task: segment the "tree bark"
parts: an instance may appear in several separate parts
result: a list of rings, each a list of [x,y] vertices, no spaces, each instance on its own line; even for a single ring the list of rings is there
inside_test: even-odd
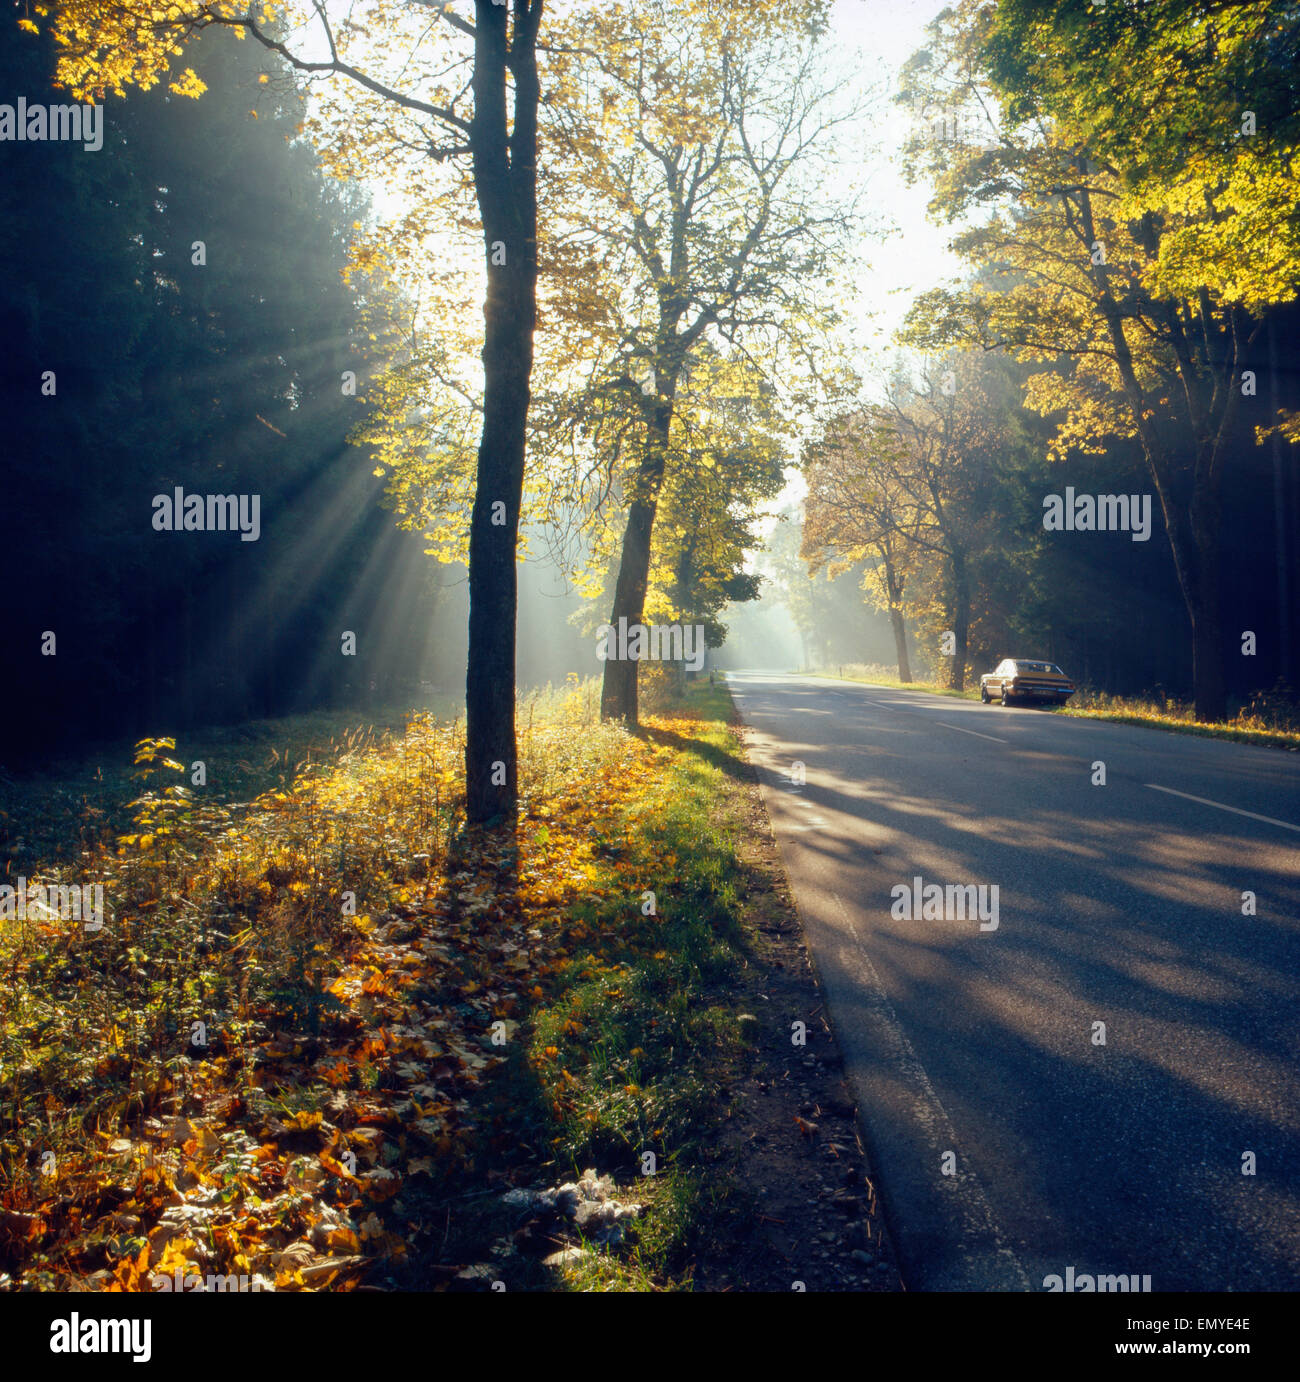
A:
[[[950,557],[952,586],[952,612],[955,649],[949,676],[949,689],[962,691],[964,687],[968,647],[970,597],[969,578],[964,555],[955,554]]]
[[[902,583],[897,576],[892,559],[887,553],[882,555],[890,618],[894,636],[900,682],[911,683],[910,663],[907,646],[906,632],[902,608]]]
[[[893,629],[900,682],[907,684],[912,681],[904,620],[901,610],[895,605],[891,605],[890,616]]]
[[[665,474],[676,385],[674,376],[667,380],[649,415],[646,451],[637,472],[635,496],[631,504],[623,542],[610,622],[615,628],[624,617],[628,627],[642,622],[651,556],[651,544],[659,494]],[[638,724],[638,662],[609,659],[605,662],[602,688],[601,715],[604,720],[621,719],[632,728]]]
[[[489,0],[476,0],[474,111],[470,137],[476,190],[488,261],[488,285],[484,308],[484,409],[469,546],[469,635],[466,689],[466,772],[467,820],[478,824],[513,815],[519,794],[515,729],[515,645],[517,610],[517,551],[536,312],[537,252],[536,225],[537,113],[539,94],[535,46],[542,0],[515,0],[513,34],[508,40],[506,8]],[[507,121],[507,71],[513,78],[514,106],[513,131]]]

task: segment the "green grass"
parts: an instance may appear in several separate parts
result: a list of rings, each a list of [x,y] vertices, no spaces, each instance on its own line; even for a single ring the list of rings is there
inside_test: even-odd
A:
[[[717,1087],[747,1045],[729,989],[747,945],[738,890],[741,874],[734,838],[719,820],[718,805],[732,788],[721,762],[739,762],[738,742],[727,724],[732,704],[724,687],[693,686],[684,705],[691,718],[679,718],[668,708],[665,720],[650,723],[649,738],[670,737],[675,750],[653,798],[630,808],[638,856],[629,870],[635,886],[655,891],[658,916],[628,924],[626,900],[593,898],[583,904],[590,929],[605,938],[599,954],[576,955],[551,984],[546,1006],[532,1015],[530,1063],[565,1072],[567,1096],[559,1118],[543,1107],[541,1091],[534,1087],[531,1106],[516,1104],[519,1136],[549,1127],[555,1177],[563,1181],[591,1165],[620,1179],[622,1198],[643,1200],[648,1208],[630,1244],[621,1250],[599,1253],[566,1271],[566,1284],[573,1290],[690,1289],[689,1260],[732,1214],[730,1188],[711,1170],[711,1143],[727,1109]],[[644,1154],[654,1153],[655,1175],[642,1175]],[[517,1078],[510,1095],[517,1101],[526,1083]]]
[[[1111,697],[1103,693],[1083,691],[1063,713],[1072,717],[1095,719],[1159,729],[1171,732],[1291,750],[1300,750],[1300,730],[1277,723],[1269,723],[1265,716],[1243,709],[1235,720],[1216,722],[1195,721],[1191,707],[1176,702],[1163,704],[1138,698]]]
[[[75,863],[97,844],[107,844],[131,826],[130,802],[140,793],[132,775],[133,738],[108,742],[49,765],[41,772],[10,772],[0,765],[0,854],[12,874],[31,874],[40,866]],[[358,751],[388,742],[403,733],[410,711],[389,706],[366,712],[325,710],[234,725],[197,728],[176,736],[187,766],[202,760],[207,772],[206,799],[225,805],[249,801],[268,791],[285,790],[302,771],[330,766]]]

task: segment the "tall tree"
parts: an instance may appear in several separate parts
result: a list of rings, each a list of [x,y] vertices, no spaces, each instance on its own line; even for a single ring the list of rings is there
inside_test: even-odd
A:
[[[880,462],[895,488],[895,504],[907,545],[929,554],[939,564],[944,615],[943,642],[951,635],[949,675],[950,688],[963,690],[969,659],[971,607],[978,584],[976,564],[990,538],[990,524],[981,499],[988,487],[993,457],[1000,445],[1001,414],[990,394],[989,372],[980,358],[951,356],[921,370],[917,379],[904,369],[896,371],[879,417],[895,443],[880,450]]]
[[[803,471],[808,488],[805,499],[801,554],[813,575],[825,565],[832,577],[866,561],[862,587],[871,603],[889,614],[900,680],[906,683],[912,681],[905,617],[905,594],[919,554],[916,510],[897,476],[903,463],[898,436],[887,414],[879,408],[845,412],[829,420],[816,438],[804,446]]]
[[[632,4],[621,0],[584,17],[571,45],[581,62],[570,70],[554,137],[555,165],[564,180],[569,234],[603,269],[605,288],[597,370],[603,398],[621,389],[626,465],[618,487],[627,513],[609,619],[644,620],[660,497],[683,444],[678,391],[692,358],[705,348],[745,354],[785,387],[776,359],[798,355],[797,344],[828,319],[826,288],[849,215],[848,206],[818,182],[830,131],[856,114],[818,80],[825,7],[816,3],[793,19],[774,4]],[[601,709],[605,717],[637,722],[637,663],[606,662]]]
[[[1027,30],[1025,5],[990,8],[967,0],[932,25],[933,44],[908,65],[905,95],[1006,114],[990,148],[929,141],[918,145],[914,165],[935,178],[934,211],[955,223],[984,208],[992,214],[954,240],[963,256],[1008,274],[996,287],[987,278],[922,296],[913,311],[906,337],[912,344],[997,346],[1050,367],[1030,380],[1027,399],[1044,414],[1063,416],[1054,450],[1098,453],[1110,437],[1136,439],[1158,498],[1192,632],[1194,697],[1198,718],[1221,719],[1226,707],[1221,542],[1224,474],[1238,435],[1246,369],[1266,305],[1294,295],[1300,274],[1294,188],[1284,141],[1252,146],[1239,118],[1227,129],[1222,121],[1239,94],[1213,85],[1206,110],[1199,93],[1178,86],[1178,121],[1172,119],[1173,52],[1201,67],[1198,47],[1245,24],[1263,46],[1289,43],[1260,22],[1266,5],[1162,4],[1135,21],[1128,7],[1105,19],[1077,50],[1070,41],[1085,21],[1077,4],[1042,6]],[[1147,92],[1160,100],[1139,121],[1152,134],[1148,144],[1094,113],[1098,92]],[[1204,136],[1178,152],[1185,123]],[[1145,40],[1122,28],[1149,22]]]
[[[472,23],[451,4],[378,3],[335,22],[326,4],[248,6],[227,0],[159,7],[127,0],[106,7],[93,0],[68,0],[53,13],[61,49],[60,78],[78,98],[158,83],[186,39],[216,24],[250,36],[307,78],[343,78],[416,125],[404,135],[435,162],[469,159],[482,234],[487,282],[483,341],[484,401],[470,536],[470,623],[467,680],[466,790],[468,819],[481,823],[513,813],[517,798],[515,691],[516,560],[536,319],[537,249],[538,35],[545,0],[475,0]],[[434,27],[461,45],[426,56],[421,43]],[[171,84],[180,95],[200,95],[203,83],[189,70]],[[392,62],[393,37],[409,20],[411,45]],[[337,157],[343,162],[356,148],[343,133]],[[311,58],[308,28],[322,55]],[[378,139],[392,133],[381,120]],[[468,65],[468,83],[457,76]]]
[[[703,629],[707,647],[721,647],[728,631],[719,617],[724,607],[758,599],[762,579],[748,567],[748,553],[761,545],[756,525],[768,516],[762,507],[778,495],[785,485],[786,436],[783,421],[776,413],[773,391],[742,362],[707,353],[688,368],[678,398],[683,440],[661,491],[645,609],[656,622],[683,622]],[[677,668],[679,686],[684,672]]]

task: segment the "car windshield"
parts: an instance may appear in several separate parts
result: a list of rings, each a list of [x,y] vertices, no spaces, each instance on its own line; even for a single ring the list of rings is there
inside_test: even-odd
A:
[[[1017,670],[1021,672],[1042,673],[1057,675],[1064,675],[1055,664],[1043,662],[1031,662],[1021,661],[1015,664]]]

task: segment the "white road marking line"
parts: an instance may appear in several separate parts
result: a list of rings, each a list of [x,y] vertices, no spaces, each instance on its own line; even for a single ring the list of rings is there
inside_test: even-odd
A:
[[[1007,740],[990,736],[974,731],[967,730],[944,722],[933,722],[939,725],[964,733],[999,743],[1009,743]]]
[[[936,1156],[943,1150],[963,1145],[920,1059],[907,1034],[871,960],[869,948],[838,893],[830,893],[849,936],[857,942],[857,951],[866,981],[868,1005],[876,1009],[875,1021],[883,1025],[895,1049],[876,1053],[878,1058],[888,1061],[913,1097],[913,1115],[922,1136],[929,1142]],[[961,1211],[950,1223],[949,1231],[969,1241],[969,1235],[987,1235],[994,1259],[1017,1280],[1014,1289],[1031,1290],[1027,1273],[1014,1252],[1006,1244],[979,1177],[967,1158],[967,1168],[952,1178],[938,1177],[948,1193],[960,1195],[965,1200]],[[863,1098],[864,1109],[870,1112],[870,1104]]]
[[[1149,783],[1143,785],[1149,788],[1252,819],[1274,825],[1300,834],[1300,827],[1280,820],[1244,810],[1176,790]]]

